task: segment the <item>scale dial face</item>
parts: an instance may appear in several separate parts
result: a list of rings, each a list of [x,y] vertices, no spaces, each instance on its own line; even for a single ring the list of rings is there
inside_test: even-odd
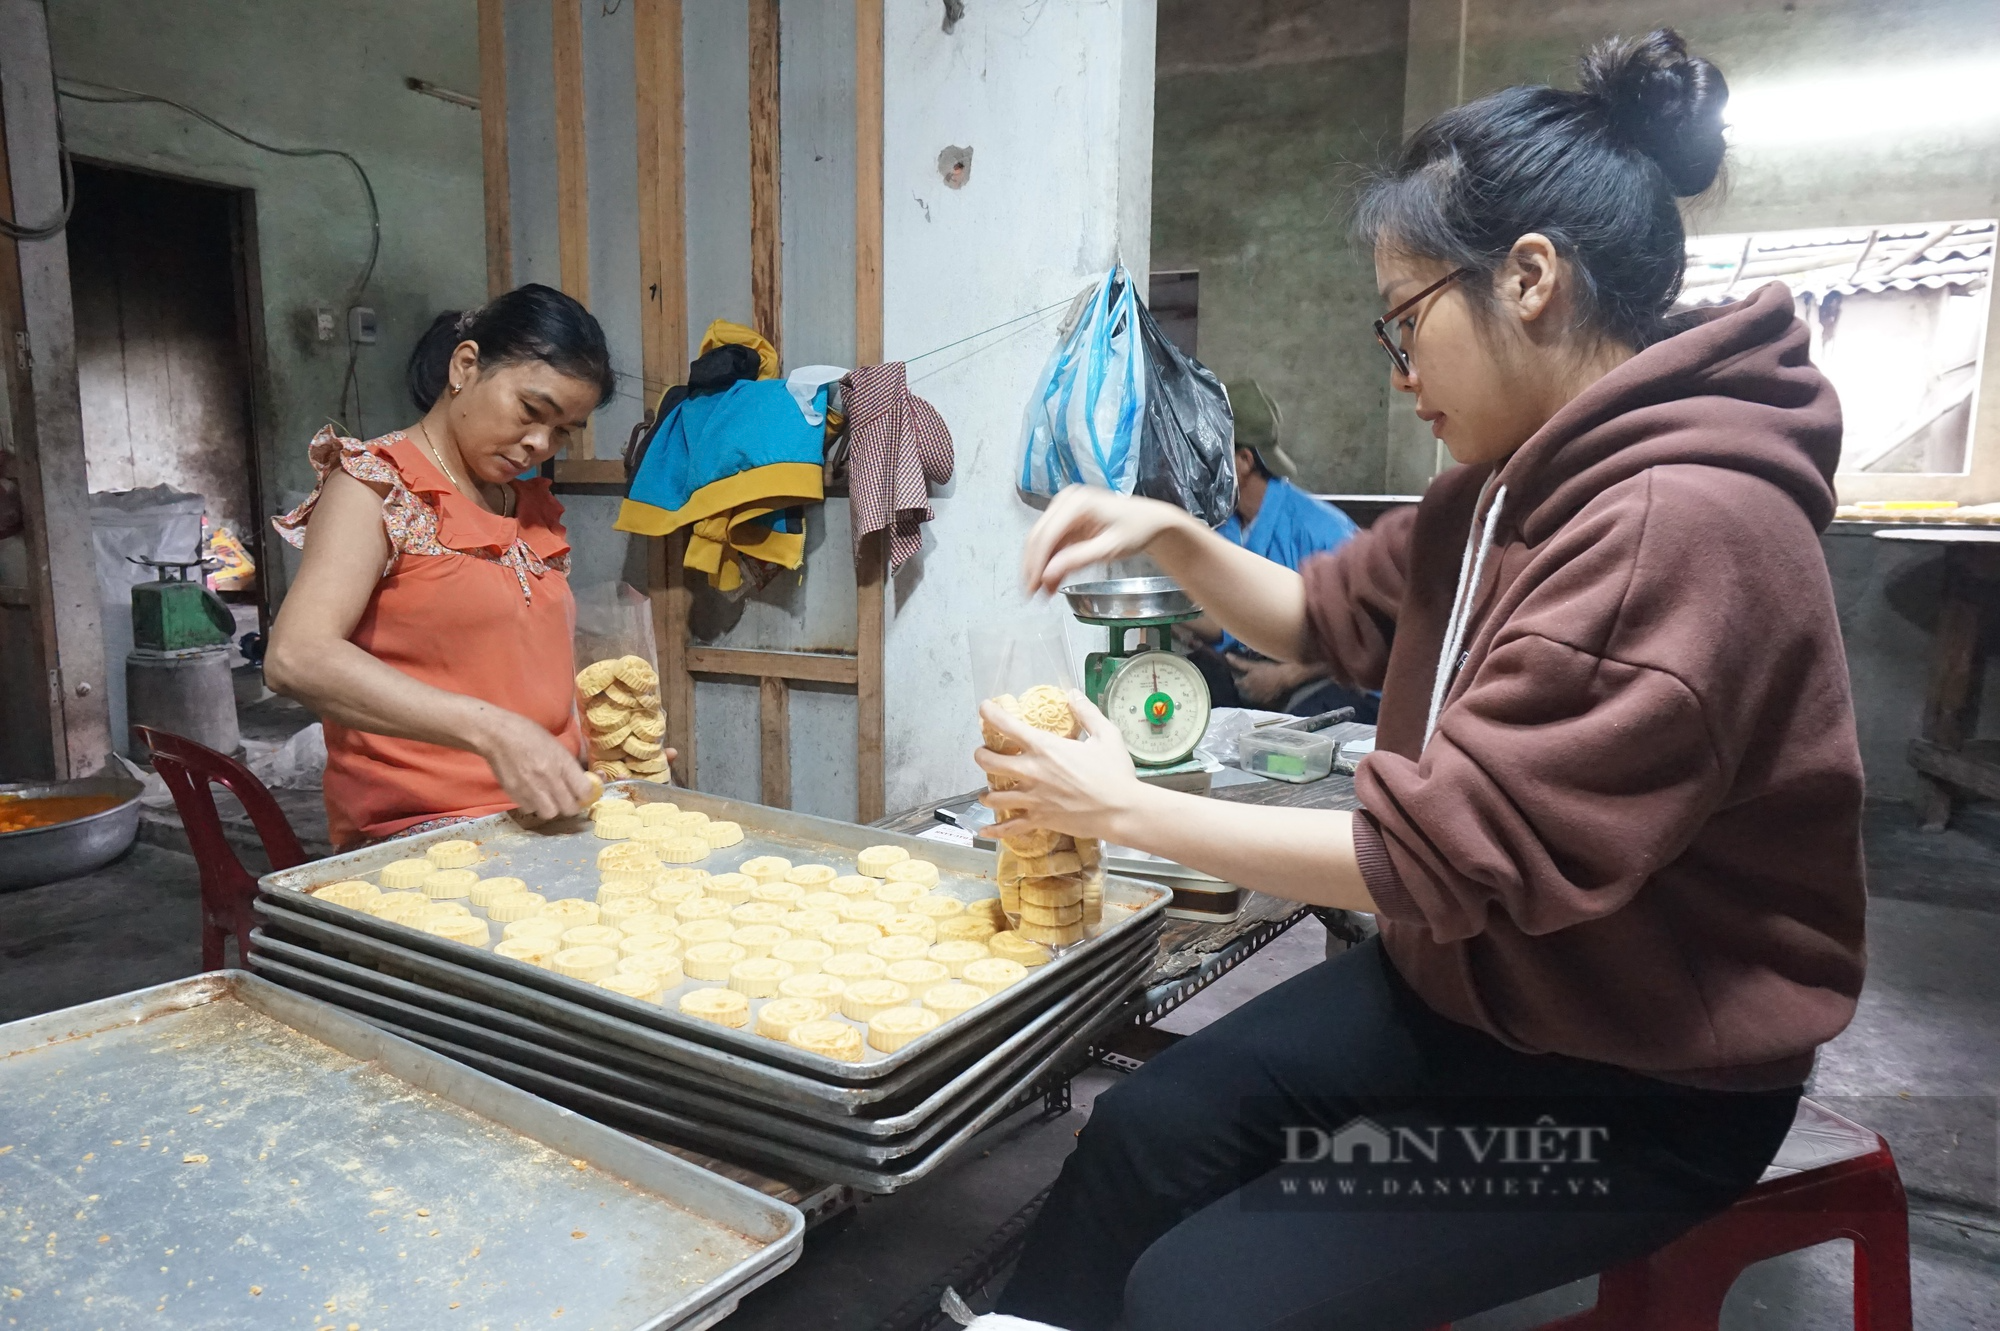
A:
[[[1127,658],[1105,686],[1102,709],[1121,733],[1134,760],[1150,766],[1168,766],[1188,758],[1206,731],[1212,703],[1204,676],[1190,660],[1168,651],[1150,650]]]

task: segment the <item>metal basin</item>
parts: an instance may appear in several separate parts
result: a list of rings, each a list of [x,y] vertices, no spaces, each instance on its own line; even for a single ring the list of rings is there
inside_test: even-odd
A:
[[[121,802],[102,812],[46,827],[0,833],[0,892],[22,889],[86,874],[123,854],[135,840],[140,816],[141,784],[125,776],[103,776],[60,782],[0,784],[0,795],[29,798],[106,795],[119,797]]]
[[[1147,577],[1108,580],[1074,584],[1061,589],[1076,617],[1085,621],[1162,620],[1178,617],[1187,618],[1200,613],[1200,609],[1173,579],[1165,577]]]

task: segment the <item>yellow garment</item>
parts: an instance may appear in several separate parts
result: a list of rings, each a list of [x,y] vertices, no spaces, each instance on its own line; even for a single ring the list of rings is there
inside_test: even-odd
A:
[[[698,358],[726,345],[745,345],[757,351],[759,358],[758,379],[770,379],[778,377],[780,369],[779,357],[775,348],[763,335],[753,328],[718,318],[707,327],[698,351]]]
[[[804,531],[779,531],[766,519],[787,509],[809,506],[823,500],[823,431],[809,426],[780,381],[776,348],[752,328],[717,319],[705,330],[700,355],[731,344],[751,347],[759,356],[759,381],[733,384],[722,392],[680,402],[668,415],[630,487],[616,524],[616,529],[654,536],[688,528],[684,566],[706,573],[712,586],[728,592],[743,584],[737,553],[785,568],[797,568],[804,559]]]

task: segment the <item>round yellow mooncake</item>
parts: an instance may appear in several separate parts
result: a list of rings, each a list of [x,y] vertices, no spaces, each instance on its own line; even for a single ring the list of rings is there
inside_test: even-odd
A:
[[[843,1061],[860,1061],[865,1053],[862,1032],[856,1027],[840,1021],[822,1020],[801,1023],[793,1027],[786,1039],[787,1043],[804,1051]]]
[[[740,1029],[749,1023],[750,1001],[747,996],[729,989],[709,987],[694,990],[681,996],[678,1003],[679,1010],[687,1016],[721,1025]]]
[[[758,1035],[782,1041],[786,1039],[794,1028],[806,1022],[826,1020],[829,1010],[827,1004],[815,999],[795,997],[780,997],[765,1003],[758,1009],[755,1028]]]

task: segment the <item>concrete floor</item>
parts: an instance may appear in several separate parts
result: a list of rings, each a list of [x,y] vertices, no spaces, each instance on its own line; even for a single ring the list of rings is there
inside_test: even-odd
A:
[[[1871,975],[1857,1019],[1823,1054],[1811,1091],[1890,1138],[1911,1195],[1916,1326],[1939,1331],[2000,1331],[2000,1185],[1996,1185],[1996,1106],[2000,1099],[2000,812],[1976,810],[1940,837],[1916,832],[1905,809],[1887,805],[1870,813]],[[1075,1082],[1073,1109],[1050,1119],[1029,1110],[996,1127],[956,1162],[912,1192],[874,1200],[811,1235],[798,1267],[750,1298],[727,1325],[760,1331],[807,1326],[837,1331],[903,1327],[935,1300],[934,1286],[963,1278],[967,1258],[1053,1179],[1096,1094],[1120,1074],[1096,1069]],[[199,964],[194,864],[184,855],[142,844],[117,863],[81,880],[0,896],[0,1022],[191,974]],[[1833,1331],[1851,1326],[1848,1246],[1832,1244],[1753,1267],[1734,1289],[1723,1323],[1727,1331]],[[1163,1021],[1163,1028],[1186,1034],[1323,957],[1324,933],[1309,919]],[[1593,1295],[1587,1282],[1461,1322],[1464,1331],[1518,1331],[1588,1304]]]

